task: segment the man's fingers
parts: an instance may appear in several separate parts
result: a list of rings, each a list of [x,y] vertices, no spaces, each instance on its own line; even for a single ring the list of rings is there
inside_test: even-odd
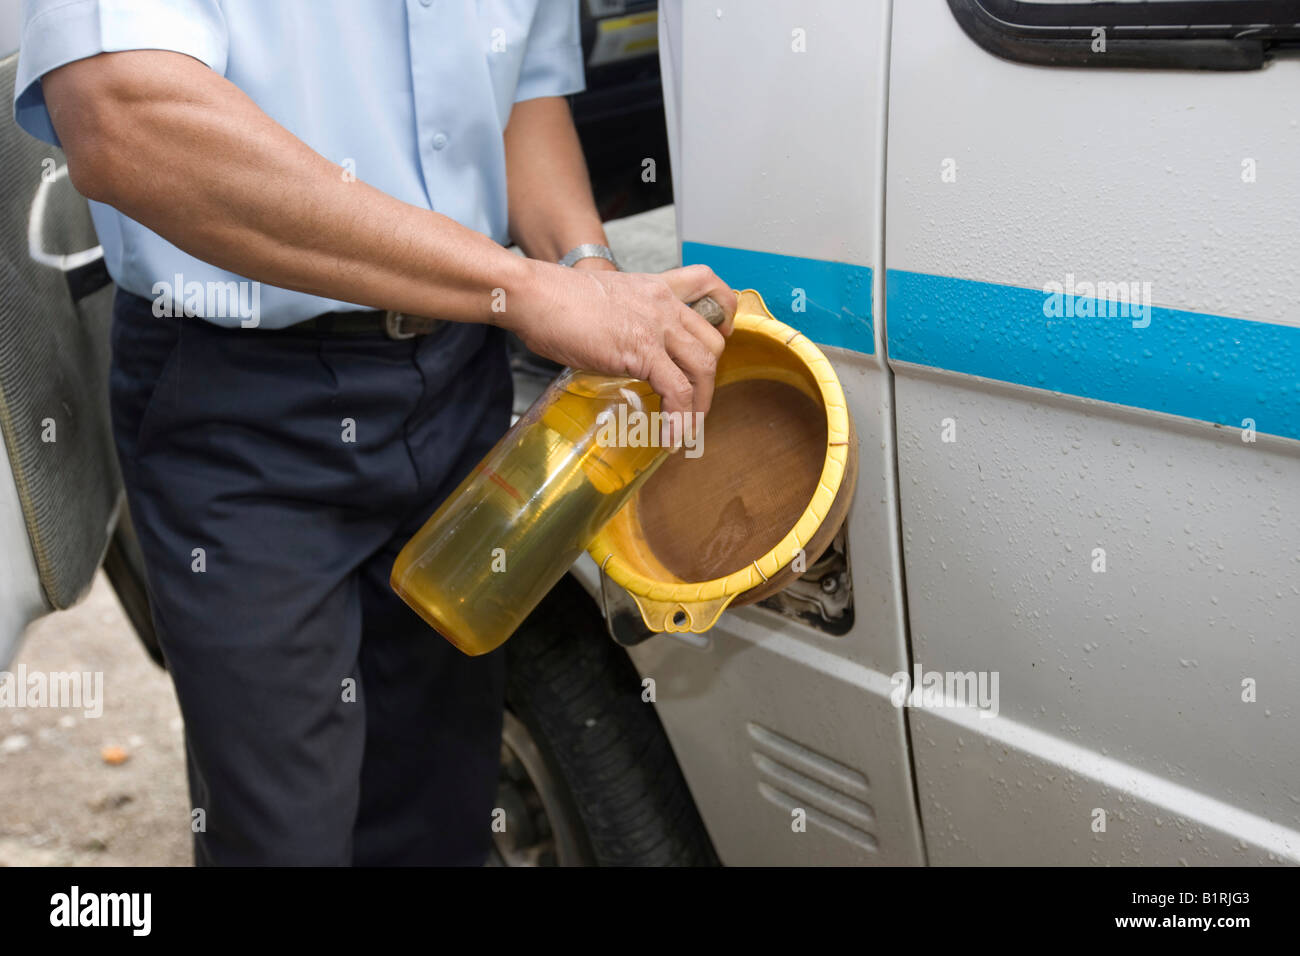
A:
[[[725,340],[721,333],[700,316],[687,307],[682,306],[682,328],[666,336],[665,343],[671,358],[686,375],[694,387],[694,411],[706,414],[710,409],[718,360],[725,346]]]
[[[693,387],[692,406],[686,411],[707,413],[711,404],[717,361],[717,357],[701,341],[685,330],[681,330],[666,337],[665,343],[669,357],[685,375]]]
[[[683,306],[682,313],[682,322],[687,331],[699,341],[716,357],[720,357],[725,347],[726,341],[723,333],[716,327],[711,324],[702,316],[689,307]]]
[[[723,310],[727,318],[718,331],[725,336],[730,334],[737,305],[737,296],[709,267],[702,265],[693,265],[667,271],[661,274],[661,278],[666,282],[678,298],[687,303],[692,303],[706,296],[712,297]]]
[[[688,377],[665,350],[652,361],[648,382],[661,399],[661,411],[672,417],[680,418],[692,411],[694,400],[694,388]]]
[[[673,290],[677,297],[687,302],[693,302],[707,295],[718,294],[714,296],[719,305],[730,313],[734,313],[734,296],[713,270],[704,265],[692,265],[664,271],[661,276]],[[729,297],[733,300],[728,310],[728,302],[723,301],[723,297]]]

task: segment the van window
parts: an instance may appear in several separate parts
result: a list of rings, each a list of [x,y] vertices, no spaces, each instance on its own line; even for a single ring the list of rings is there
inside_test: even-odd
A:
[[[968,35],[988,51],[1011,60],[1039,65],[1170,69],[1243,70],[1260,69],[1276,55],[1300,50],[1300,0],[1067,0],[948,0],[952,13]]]

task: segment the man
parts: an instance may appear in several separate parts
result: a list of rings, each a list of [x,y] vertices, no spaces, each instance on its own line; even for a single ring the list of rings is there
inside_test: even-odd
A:
[[[496,781],[504,676],[501,652],[470,660],[422,624],[386,585],[394,554],[507,427],[511,397],[504,334],[512,329],[534,350],[567,365],[649,379],[669,412],[707,411],[723,336],[683,304],[710,295],[732,314],[735,298],[707,267],[650,275],[620,274],[609,258],[565,98],[583,87],[576,0],[130,0],[28,0],[15,103],[19,123],[65,150],[71,182],[89,199],[110,272],[119,286],[113,328],[112,415],[129,501],[148,566],[153,613],[184,716],[197,862],[218,864],[483,863]],[[529,258],[505,250],[511,237]]]

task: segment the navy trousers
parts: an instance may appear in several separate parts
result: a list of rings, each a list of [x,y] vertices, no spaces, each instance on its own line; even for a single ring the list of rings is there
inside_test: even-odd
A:
[[[482,864],[486,858],[498,773],[504,685],[503,653],[467,658],[425,624],[390,591],[388,576],[398,550],[508,427],[512,389],[503,334],[481,325],[450,324],[431,336],[395,342],[381,333],[339,336],[217,327],[199,318],[155,318],[150,300],[119,291],[114,307],[111,414],[131,511],[146,561],[152,613],[184,718],[196,863],[221,865]]]

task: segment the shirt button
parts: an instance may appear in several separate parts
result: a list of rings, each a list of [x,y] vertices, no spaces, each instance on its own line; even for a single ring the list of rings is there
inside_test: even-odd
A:
[[[442,150],[448,143],[448,137],[442,133],[436,133],[431,140],[431,144],[435,150]]]
[[[432,0],[420,0],[420,2],[423,6],[428,7],[432,4]]]

